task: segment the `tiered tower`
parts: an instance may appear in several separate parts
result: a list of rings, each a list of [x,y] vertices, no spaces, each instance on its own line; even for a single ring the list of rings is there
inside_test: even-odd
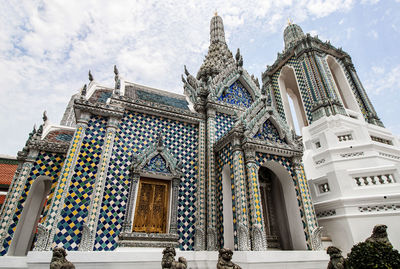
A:
[[[393,242],[399,242],[400,236],[394,232],[400,219],[399,209],[400,205],[400,149],[399,141],[383,125],[376,113],[356,72],[355,68],[349,55],[341,49],[308,34],[304,35],[299,25],[289,24],[284,31],[285,48],[273,65],[268,67],[263,74],[263,89],[271,95],[275,107],[291,128],[295,129],[296,121],[301,131],[305,148],[303,160],[319,223],[324,229],[325,235],[330,236],[334,244],[347,251],[353,244],[366,238],[375,224],[383,223],[389,226],[389,236]]]

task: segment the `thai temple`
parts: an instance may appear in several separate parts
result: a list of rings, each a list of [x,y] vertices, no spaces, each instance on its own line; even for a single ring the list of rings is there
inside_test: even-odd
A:
[[[222,18],[216,14],[210,22],[210,43],[207,55],[196,73],[195,66],[185,66],[182,77],[184,96],[134,83],[122,77],[118,69],[114,66],[115,82],[111,87],[98,84],[89,72],[89,82],[79,93],[72,96],[59,125],[50,123],[47,114],[43,116],[44,123],[30,133],[26,144],[18,154],[18,167],[1,210],[0,223],[0,252],[3,258],[28,257],[28,261],[40,260],[41,252],[50,261],[52,248],[63,247],[71,258],[80,253],[81,257],[111,258],[110,254],[121,255],[157,250],[150,256],[142,256],[161,262],[161,250],[170,245],[188,257],[189,268],[208,268],[190,263],[210,255],[216,259],[217,250],[224,247],[234,250],[234,259],[247,252],[242,264],[251,264],[252,259],[264,263],[263,257],[290,257],[291,253],[303,253],[304,262],[316,259],[323,265],[301,267],[301,261],[296,261],[295,268],[326,268],[328,257],[323,250],[330,245],[335,245],[347,253],[354,244],[367,238],[375,224],[387,224],[389,237],[395,248],[400,248],[400,142],[382,123],[365,91],[350,57],[345,51],[302,31],[298,25],[290,23],[284,31],[284,49],[261,75],[261,82],[243,68],[243,56],[239,50],[233,54],[226,42]]]

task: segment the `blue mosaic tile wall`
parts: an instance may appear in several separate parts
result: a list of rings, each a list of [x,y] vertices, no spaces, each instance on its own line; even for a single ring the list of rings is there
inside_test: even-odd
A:
[[[250,107],[254,100],[253,99],[251,95],[241,83],[240,81],[236,81],[236,82],[232,84],[229,88],[224,91],[220,97],[218,97],[218,101],[222,101],[227,103],[230,104],[235,105],[246,108]]]
[[[219,247],[224,246],[224,240],[223,233],[224,235],[223,218],[223,205],[222,172],[225,165],[228,165],[230,170],[230,174],[232,190],[232,205],[234,208],[235,202],[234,197],[234,180],[233,163],[231,153],[231,144],[228,144],[217,154],[216,159],[216,176],[217,182],[216,186],[217,192],[216,197],[217,195],[217,229],[218,235],[217,233],[218,238],[217,242],[219,242]],[[236,213],[233,207],[233,219],[234,237],[235,235],[234,242],[236,251],[238,247],[237,236]]]
[[[131,179],[129,173],[130,160],[132,152],[139,154],[145,150],[148,146],[156,143],[160,131],[163,135],[165,148],[178,160],[182,160],[184,176],[183,176],[179,187],[178,208],[178,228],[180,249],[185,250],[193,250],[194,245],[195,221],[195,196],[198,171],[198,126],[196,125],[155,116],[134,112],[127,112],[120,122],[114,143],[113,152],[110,160],[109,169],[106,180],[105,188],[102,205],[100,212],[94,250],[114,250],[117,246],[116,239],[121,230],[125,214],[126,206]]]
[[[215,127],[216,131],[215,136],[215,141],[217,141],[233,127],[234,123],[234,121],[233,117],[227,114],[217,112],[216,114],[215,123]]]
[[[280,138],[279,135],[278,131],[274,125],[269,121],[271,120],[266,120],[263,125],[262,130],[257,133],[254,137],[255,138],[256,138],[264,140],[270,140],[271,142],[286,143],[285,140]]]
[[[81,238],[82,226],[88,213],[88,209],[100,159],[105,135],[107,121],[104,117],[92,116],[89,122],[84,136],[71,181],[61,214],[62,218],[58,224],[54,240],[53,246],[63,247],[67,250],[78,250],[79,245]]]
[[[259,153],[259,151],[256,155],[256,161],[258,166],[262,165],[268,161],[273,161],[277,162],[284,167],[288,171],[292,178],[295,189],[301,218],[302,218],[303,229],[308,249],[311,249],[311,246],[309,242],[309,236],[306,217],[306,214],[314,214],[313,212],[305,211],[305,207],[302,203],[307,203],[311,204],[311,196],[306,197],[302,197],[300,190],[300,186],[299,181],[297,178],[292,166],[290,159],[285,157],[264,153]]]
[[[52,180],[52,186],[48,200],[46,205],[49,205],[53,196],[54,191],[65,157],[61,154],[52,153],[44,152],[40,152],[34,163],[26,182],[23,192],[21,196],[11,224],[7,235],[3,245],[5,250],[0,254],[2,256],[6,254],[11,243],[12,238],[14,233],[20,217],[30,188],[37,177],[42,175],[49,176]],[[46,206],[44,216],[48,210],[48,206]]]

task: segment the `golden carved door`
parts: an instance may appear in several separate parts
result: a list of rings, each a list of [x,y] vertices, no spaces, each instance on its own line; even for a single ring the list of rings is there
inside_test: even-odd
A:
[[[141,178],[138,191],[135,213],[132,231],[134,232],[157,233],[166,233],[168,217],[169,184],[169,181],[152,179],[145,178]]]

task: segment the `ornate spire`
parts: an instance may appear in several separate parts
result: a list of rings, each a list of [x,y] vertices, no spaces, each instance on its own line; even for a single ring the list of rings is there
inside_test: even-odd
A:
[[[222,18],[217,15],[211,19],[210,26],[210,44],[208,52],[202,65],[197,75],[197,79],[206,82],[209,80],[209,77],[213,78],[217,75],[229,65],[231,64],[235,64],[234,58],[225,41],[224,28]]]
[[[211,19],[210,26],[210,41],[211,43],[216,42],[221,42],[225,43],[225,39],[224,28],[222,18],[215,13],[214,17]]]
[[[301,27],[296,24],[295,24],[289,20],[288,26],[285,28],[284,33],[284,37],[285,49],[287,49],[291,47],[304,37],[304,34],[301,28]]]

